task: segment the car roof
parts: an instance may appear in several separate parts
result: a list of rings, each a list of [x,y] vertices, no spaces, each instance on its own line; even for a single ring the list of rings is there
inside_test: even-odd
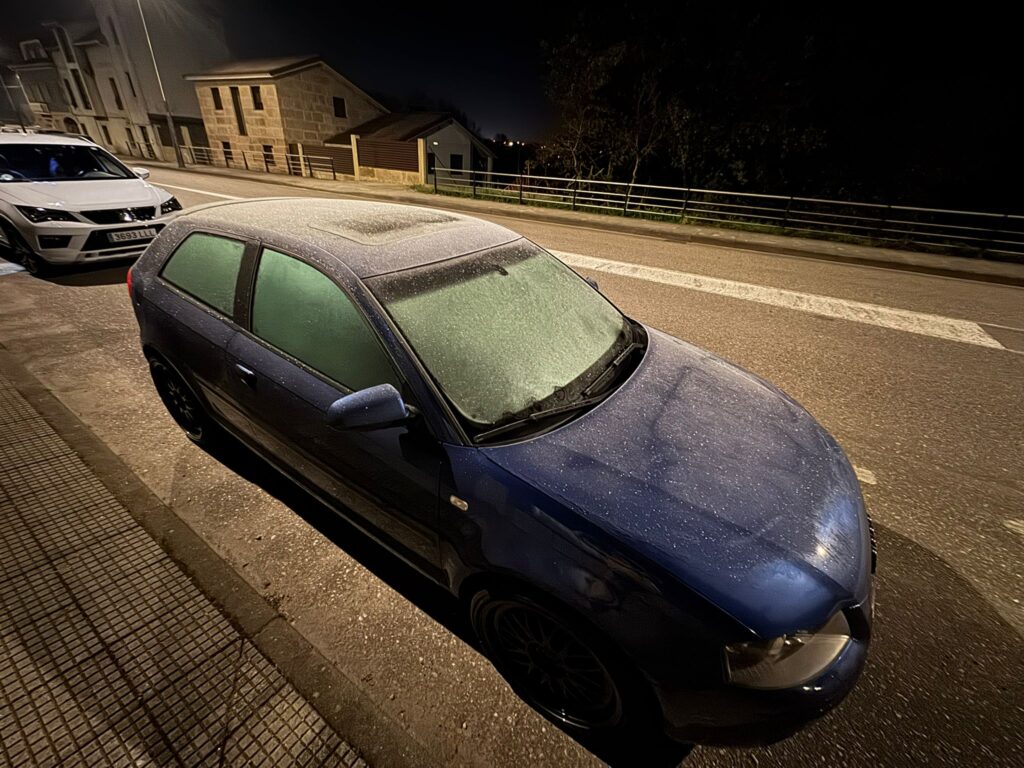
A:
[[[192,209],[179,216],[177,221],[196,229],[205,228],[249,238],[257,238],[300,255],[310,247],[326,252],[345,265],[361,279],[445,260],[520,239],[520,235],[500,225],[449,211],[410,205],[365,201],[322,198],[259,198],[246,200],[215,203]]]
[[[93,142],[74,136],[59,134],[27,133],[0,133],[0,144],[36,144],[65,145],[96,146]]]

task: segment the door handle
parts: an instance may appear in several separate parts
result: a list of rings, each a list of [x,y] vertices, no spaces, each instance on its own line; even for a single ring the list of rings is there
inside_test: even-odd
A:
[[[240,363],[236,363],[234,367],[240,381],[241,381],[249,387],[255,389],[257,382],[257,377],[255,371]]]

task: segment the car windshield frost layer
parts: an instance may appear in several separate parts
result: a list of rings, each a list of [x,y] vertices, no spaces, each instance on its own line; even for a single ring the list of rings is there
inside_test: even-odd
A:
[[[478,427],[495,425],[540,409],[574,401],[630,341],[630,323],[616,308],[575,273],[544,250],[524,239],[490,250],[378,277],[368,283],[446,396],[463,417]]]
[[[132,172],[110,155],[99,148],[81,145],[37,144],[0,144],[0,182],[21,182],[123,179],[134,178]]]

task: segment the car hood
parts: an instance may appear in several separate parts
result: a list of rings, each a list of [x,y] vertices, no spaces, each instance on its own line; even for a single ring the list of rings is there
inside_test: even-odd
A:
[[[840,603],[860,603],[870,588],[870,537],[858,481],[841,448],[809,413],[775,387],[712,354],[649,328],[649,346],[639,367],[621,388],[589,413],[552,432],[518,443],[482,449],[494,462],[571,506],[577,513],[613,535],[764,638],[821,625]]]
[[[157,205],[167,198],[166,193],[140,179],[106,179],[57,182],[10,182],[0,184],[0,196],[13,204],[44,207],[60,207],[70,210],[87,210],[150,205]]]

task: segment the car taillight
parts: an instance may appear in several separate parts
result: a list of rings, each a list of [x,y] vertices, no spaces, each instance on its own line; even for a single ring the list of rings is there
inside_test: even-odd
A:
[[[126,281],[128,292],[130,297],[133,297],[133,293],[132,289],[133,283],[133,269],[130,268],[127,272],[127,276]]]

